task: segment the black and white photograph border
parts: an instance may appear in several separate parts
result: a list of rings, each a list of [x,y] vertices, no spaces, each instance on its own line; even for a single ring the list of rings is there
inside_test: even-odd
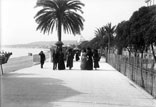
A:
[[[0,3],[0,107],[156,107],[156,53],[156,44],[155,40],[156,32],[156,4],[155,0],[1,0]]]

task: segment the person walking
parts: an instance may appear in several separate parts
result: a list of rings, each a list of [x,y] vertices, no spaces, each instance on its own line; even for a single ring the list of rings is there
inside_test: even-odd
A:
[[[65,67],[69,67],[70,71],[73,66],[73,57],[74,59],[73,50],[71,49],[69,49],[67,53],[67,66]]]
[[[93,59],[92,58],[93,54],[91,50],[91,48],[87,48],[87,52],[86,57],[87,55],[86,68],[88,70],[93,70]]]
[[[81,55],[81,65],[80,66],[81,70],[86,70],[86,63],[87,59],[86,54],[86,49],[83,49]]]
[[[59,50],[58,59],[58,70],[64,70],[65,69],[64,56],[64,52],[63,54],[62,49]]]
[[[46,59],[45,55],[43,51],[42,51],[39,53],[40,59],[41,68],[43,68],[44,63]]]
[[[76,56],[75,54],[75,60],[78,61],[80,60],[79,55],[79,50],[76,50],[76,54],[75,52]]]
[[[93,56],[94,67],[95,69],[99,68],[99,63],[100,57],[97,50],[98,49],[94,49]]]
[[[58,59],[58,54],[59,54],[57,50],[53,50],[53,56],[52,54],[53,60],[53,70],[56,70],[57,69]]]

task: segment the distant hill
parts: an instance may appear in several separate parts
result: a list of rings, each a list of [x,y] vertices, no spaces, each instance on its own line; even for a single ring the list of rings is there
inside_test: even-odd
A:
[[[22,44],[10,45],[6,45],[3,47],[9,47],[18,48],[16,47],[21,48],[50,48],[50,47],[55,45],[56,41],[40,41],[38,42],[34,42],[26,44]],[[70,40],[65,40],[64,42],[63,40],[64,46],[69,45],[76,45],[77,43],[77,41],[72,40],[74,41]]]

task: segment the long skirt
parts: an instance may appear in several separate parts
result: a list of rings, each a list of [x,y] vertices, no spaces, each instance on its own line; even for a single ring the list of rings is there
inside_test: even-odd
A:
[[[86,69],[89,70],[93,70],[93,62],[90,58],[88,61],[87,59],[86,65]]]
[[[99,61],[94,61],[94,68],[99,68]]]
[[[86,70],[86,63],[87,59],[83,57],[82,59],[81,57],[81,65],[80,66],[81,70]]]
[[[58,70],[64,70],[65,68],[65,66],[64,59],[60,60],[59,59],[58,66]]]
[[[72,58],[68,58],[67,61],[67,67],[72,68],[73,66],[73,59]]]

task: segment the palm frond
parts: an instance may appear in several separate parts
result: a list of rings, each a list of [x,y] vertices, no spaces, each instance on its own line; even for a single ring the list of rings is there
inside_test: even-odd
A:
[[[97,28],[97,30],[95,32],[95,36],[104,37],[106,33],[105,29],[103,28],[105,27],[100,27],[102,28]]]
[[[65,33],[72,33],[75,34],[73,35],[80,34],[80,31],[83,30],[83,21],[84,21],[83,17],[80,16],[80,15],[73,12],[66,12],[66,13],[63,18],[63,26]]]
[[[36,15],[34,16],[35,20],[38,25],[36,29],[37,30],[39,30],[45,34],[46,33],[52,33],[52,32],[55,26],[59,33],[60,31],[61,32],[61,28],[58,24],[61,23],[61,25],[63,28],[65,33],[73,33],[74,35],[79,34],[80,34],[80,31],[83,30],[83,26],[84,18],[75,12],[77,12],[78,11],[82,13],[83,13],[82,9],[82,5],[83,6],[85,5],[78,0],[38,0],[36,7],[42,7],[42,9],[38,11]],[[60,33],[60,35],[58,37],[62,34]]]
[[[84,4],[77,0],[69,0],[68,3],[67,8],[68,6],[67,10],[70,9],[68,10],[81,11],[79,12],[83,13],[82,8],[82,6],[86,6]]]
[[[36,5],[35,7],[41,7],[45,8],[50,7],[48,8],[54,9],[58,8],[56,1],[58,0],[39,0]]]

